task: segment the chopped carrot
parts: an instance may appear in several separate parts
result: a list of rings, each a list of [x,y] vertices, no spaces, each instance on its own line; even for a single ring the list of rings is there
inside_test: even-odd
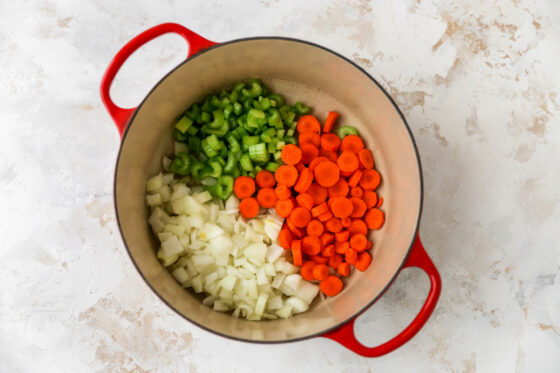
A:
[[[304,166],[303,162],[301,162],[297,164],[296,163],[295,167],[299,173],[300,172],[305,168],[305,164]]]
[[[348,241],[345,241],[341,242],[335,242],[335,252],[339,254],[344,254],[350,247],[349,243]]]
[[[338,218],[333,217],[326,221],[325,226],[328,231],[331,232],[335,233],[340,232],[341,229],[342,231],[342,227]]]
[[[352,173],[359,168],[359,162],[358,158],[355,153],[348,151],[343,151],[339,156],[337,160],[337,163],[341,171],[346,172],[350,172]]]
[[[308,190],[311,185],[313,181],[313,171],[312,171],[308,168],[303,168],[300,172],[298,179],[296,183],[293,188],[296,192],[300,193],[304,193]]]
[[[346,151],[350,151],[354,153],[358,153],[360,150],[364,148],[364,144],[361,138],[357,135],[349,135],[343,138],[340,148],[342,152]]]
[[[379,229],[383,224],[385,219],[384,212],[376,208],[371,208],[373,209],[369,209],[365,215],[364,220],[367,225],[368,229]]]
[[[308,235],[320,237],[324,230],[323,224],[319,221],[316,219],[312,219],[307,226],[306,230]]]
[[[292,165],[282,165],[277,169],[275,173],[275,177],[278,183],[285,185],[289,187],[293,186],[296,182],[298,177],[298,172],[296,168]]]
[[[260,208],[259,204],[255,198],[250,197],[242,200],[241,201],[239,205],[239,211],[242,216],[246,218],[251,218],[255,217],[258,213]]]
[[[311,161],[309,165],[309,169],[313,171],[314,171],[315,167],[320,163],[329,159],[323,156],[319,156]]]
[[[337,242],[341,242],[348,241],[350,234],[351,233],[347,230],[345,230],[335,234],[335,241]]]
[[[295,226],[299,228],[303,228],[307,226],[307,225],[311,219],[311,215],[309,209],[307,209],[303,207],[297,207],[292,210],[292,211],[289,217],[289,219]]]
[[[271,171],[266,170],[262,170],[257,173],[257,174],[255,178],[256,184],[260,187],[262,188],[267,187],[273,187],[276,185],[276,181],[274,175]]]
[[[321,148],[327,151],[337,152],[339,148],[341,143],[341,142],[340,138],[336,135],[331,133],[326,133],[320,136],[320,144]]]
[[[328,263],[329,258],[319,255],[314,255],[309,258],[318,265],[324,265]]]
[[[363,172],[361,169],[357,169],[357,170],[353,172],[348,181],[348,182],[351,187],[356,187],[358,184],[363,174]]]
[[[376,192],[370,191],[364,191],[363,198],[362,198],[366,204],[366,207],[369,209],[375,207],[376,207],[377,201],[378,201]]]
[[[352,176],[353,172],[340,171],[340,176],[346,178],[350,178],[348,177]]]
[[[292,244],[293,238],[292,234],[290,230],[286,228],[283,228],[279,233],[277,240],[278,240],[279,245],[285,249],[287,249],[291,248]]]
[[[334,216],[338,218],[343,218],[347,217],[351,215],[353,211],[353,204],[350,199],[343,197],[335,197],[330,199],[332,200],[331,210]]]
[[[378,208],[382,207],[384,201],[383,197],[380,197],[376,205],[376,208]]]
[[[357,251],[354,249],[350,248],[346,250],[345,256],[345,260],[348,264],[355,265],[357,261],[358,257]]]
[[[328,265],[332,268],[336,270],[339,264],[343,262],[343,259],[341,255],[336,253],[329,258],[329,260]]]
[[[305,261],[307,262],[304,262],[300,269],[301,276],[306,280],[309,281],[313,281],[314,279],[313,274],[313,270],[316,264],[314,262],[310,261]]]
[[[324,264],[319,264],[314,267],[313,271],[313,275],[316,280],[322,280],[326,279],[329,275],[329,271],[328,267]]]
[[[352,197],[361,198],[363,197],[364,192],[362,188],[358,186],[357,186],[350,188],[350,194]]]
[[[350,247],[357,251],[362,251],[366,249],[367,245],[367,239],[365,235],[361,234],[356,234],[351,237],[349,243],[350,243]]]
[[[322,250],[322,255],[325,257],[332,257],[335,253],[335,245],[333,244],[329,244],[325,246],[324,247]]]
[[[293,240],[291,245],[293,260],[293,264],[297,266],[301,266],[302,264],[302,244],[301,240]]]
[[[368,169],[372,169],[374,166],[374,159],[372,153],[369,149],[360,149],[358,153],[358,157],[361,164],[364,168]]]
[[[330,210],[322,214],[317,217],[321,222],[325,222],[329,220],[329,219],[333,217],[333,215],[331,211]]]
[[[320,238],[321,240],[321,244],[323,247],[333,242],[334,242],[334,234],[327,232],[326,232],[322,234]]]
[[[292,199],[285,199],[283,200],[279,200],[276,202],[275,209],[277,214],[282,217],[288,217],[292,211],[294,207],[294,203]]]
[[[366,223],[361,219],[355,219],[351,222],[353,223],[348,227],[348,231],[349,231],[351,235],[361,234],[366,235],[368,230]]]
[[[324,187],[328,187],[332,186],[339,180],[340,174],[340,170],[336,164],[330,161],[321,162],[315,169],[314,172],[315,179],[317,183]]]
[[[379,186],[380,182],[380,177],[379,173],[375,170],[371,169],[365,169],[363,172],[362,176],[359,183],[363,190],[374,190]]]
[[[315,132],[309,131],[305,131],[307,132],[300,132],[299,134],[298,141],[300,146],[301,146],[305,144],[310,144],[318,148],[321,146],[321,138],[319,134]]]
[[[281,159],[285,164],[294,165],[298,164],[301,161],[302,157],[302,152],[299,147],[293,144],[287,144],[282,148],[281,155]]]
[[[276,195],[279,200],[283,200],[287,199],[291,197],[291,189],[284,185],[280,184],[276,186],[275,191]]]
[[[325,279],[320,282],[320,289],[325,295],[330,296],[334,296],[338,294],[342,290],[343,286],[343,284],[341,280],[337,277],[333,275],[330,275]]]
[[[313,208],[314,204],[313,198],[307,193],[300,193],[296,198],[296,200],[299,206],[309,209]]]
[[[304,235],[304,231],[294,225],[291,219],[287,218],[285,221],[287,226],[294,236],[298,238],[302,238]]]
[[[257,195],[257,200],[261,207],[268,208],[274,208],[277,201],[277,197],[274,189],[269,187],[259,189]]]
[[[328,206],[325,202],[319,205],[318,205],[311,210],[313,217],[316,217],[324,213],[329,211],[329,207]]]
[[[324,156],[325,157],[332,162],[336,162],[338,158],[338,156],[336,152],[334,151],[329,151],[324,149],[320,149],[320,156]]]
[[[307,191],[308,194],[310,194],[314,201],[314,205],[318,205],[326,201],[327,197],[327,191],[328,190],[316,183],[312,183],[308,190]]]
[[[360,271],[363,272],[369,267],[372,261],[372,258],[368,252],[363,252],[359,254],[357,261],[355,265],[355,268]]]
[[[348,184],[343,178],[340,178],[334,185],[328,188],[328,194],[330,198],[337,197],[346,197],[348,193],[349,189]]]
[[[333,111],[329,111],[323,127],[323,132],[330,132],[334,125],[339,115],[338,113]]]
[[[321,126],[319,121],[312,115],[304,115],[298,120],[297,127],[297,131],[300,133],[310,131],[318,133],[322,132],[321,131]]]
[[[307,165],[312,161],[319,156],[319,152],[318,148],[313,145],[309,143],[305,144],[299,145],[302,152],[302,163],[306,164]]]
[[[362,217],[365,213],[367,209],[366,203],[361,199],[353,197],[350,200],[352,204],[353,207],[352,212],[350,216],[353,218],[358,218]]]
[[[302,243],[302,250],[305,254],[310,255],[317,255],[321,250],[321,242],[319,238],[320,237],[312,236],[307,236],[303,238]]]
[[[255,182],[251,177],[247,176],[240,176],[235,179],[234,186],[234,192],[239,199],[244,199],[252,196],[256,190]]]
[[[347,228],[351,225],[352,221],[353,220],[349,217],[347,217],[342,219],[341,220],[341,224],[343,228]]]
[[[338,265],[337,272],[340,276],[342,276],[346,277],[350,275],[351,269],[350,265],[348,263],[344,262],[343,262]]]
[[[370,250],[373,246],[373,242],[369,240],[367,242],[366,250]]]

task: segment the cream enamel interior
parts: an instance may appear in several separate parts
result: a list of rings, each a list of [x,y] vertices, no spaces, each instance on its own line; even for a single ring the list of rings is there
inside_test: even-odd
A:
[[[134,116],[124,137],[116,171],[115,192],[118,219],[125,242],[132,258],[142,275],[160,297],[179,313],[202,327],[226,336],[258,342],[280,342],[312,336],[332,328],[349,319],[365,307],[380,294],[397,273],[407,254],[415,234],[421,206],[421,176],[414,144],[403,120],[385,93],[362,71],[348,61],[322,48],[295,40],[268,38],[235,41],[210,49],[182,64],[162,80],[147,97]],[[376,166],[382,176],[382,184],[378,192],[384,199],[383,209],[387,212],[384,228],[369,234],[374,243],[372,266],[364,273],[356,272],[346,281],[344,291],[336,297],[320,301],[316,299],[311,309],[290,319],[258,322],[236,319],[227,314],[216,312],[201,304],[199,297],[181,288],[155,257],[156,242],[146,221],[148,212],[144,203],[144,185],[148,177],[159,172],[162,155],[171,153],[171,126],[187,107],[208,93],[249,77],[259,77],[276,92],[280,93],[292,103],[299,100],[311,105],[319,118],[325,118],[328,109],[342,113],[339,122],[357,127],[374,155]]]

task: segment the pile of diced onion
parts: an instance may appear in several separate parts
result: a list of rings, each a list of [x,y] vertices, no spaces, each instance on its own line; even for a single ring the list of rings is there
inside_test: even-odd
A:
[[[275,242],[284,220],[271,209],[262,209],[257,217],[247,221],[239,215],[237,198],[233,195],[225,202],[215,199],[200,186],[187,186],[188,179],[177,179],[170,173],[153,176],[147,182],[146,202],[152,211],[148,221],[161,244],[156,256],[163,266],[167,267],[175,279],[185,288],[191,287],[196,293],[203,293],[207,296],[201,302],[217,311],[232,312],[232,316],[255,320],[285,318],[306,311],[319,290],[318,286],[303,279],[299,274],[299,268],[288,262],[285,257],[285,250]]]

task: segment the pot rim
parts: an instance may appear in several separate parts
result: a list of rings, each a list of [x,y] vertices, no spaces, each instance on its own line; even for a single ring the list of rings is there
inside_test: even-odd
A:
[[[404,264],[409,256],[419,231],[419,225],[423,207],[423,175],[420,157],[416,143],[405,117],[396,103],[380,83],[361,67],[348,58],[337,52],[316,43],[296,38],[277,36],[258,36],[235,39],[211,46],[184,60],[162,77],[150,90],[135,109],[127,123],[120,142],[119,149],[116,161],[113,182],[113,197],[118,229],[128,255],[137,271],[143,280],[157,297],[180,317],[204,330],[219,336],[232,340],[243,342],[259,344],[275,344],[296,342],[322,336],[327,333],[337,329],[356,318],[372,306],[376,301],[380,299],[393,283],[402,269]],[[419,171],[420,191],[418,214],[415,229],[405,256],[392,277],[379,294],[363,307],[345,320],[325,330],[306,336],[282,340],[258,340],[241,338],[221,333],[196,322],[181,313],[169,303],[158,293],[140,270],[133,257],[124,236],[119,217],[116,192],[117,172],[124,141],[139,109],[156,88],[169,76],[185,64],[209,51],[225,45],[233,44],[253,40],[284,40],[303,44],[321,49],[335,56],[344,60],[360,71],[364,76],[372,81],[387,97],[403,121],[413,146]]]

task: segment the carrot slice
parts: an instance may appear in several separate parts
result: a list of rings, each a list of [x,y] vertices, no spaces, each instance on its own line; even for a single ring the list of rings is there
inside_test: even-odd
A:
[[[334,185],[339,180],[340,174],[340,170],[335,163],[330,161],[326,161],[321,163],[315,168],[314,173],[315,179],[317,183],[324,187],[329,187]]]
[[[325,257],[332,257],[335,253],[335,245],[333,244],[329,244],[325,246],[324,247],[321,254]]]
[[[330,132],[332,129],[339,115],[338,113],[333,111],[329,111],[323,127],[323,132]]]
[[[277,169],[275,173],[275,177],[278,183],[285,185],[289,187],[293,186],[296,182],[298,177],[298,172],[296,168],[292,165],[282,165]]]
[[[343,138],[340,148],[342,152],[346,151],[350,151],[354,153],[358,153],[360,150],[364,148],[364,144],[361,138],[357,135],[349,135]]]
[[[281,159],[285,164],[294,165],[298,164],[301,160],[302,156],[302,152],[299,147],[293,144],[287,144],[282,148],[281,155]]]
[[[355,153],[348,151],[343,151],[339,156],[337,162],[337,164],[342,172],[353,172],[358,169],[359,165],[359,160]]]
[[[363,272],[369,267],[372,261],[372,258],[368,252],[363,252],[359,254],[357,261],[355,265],[355,268],[360,271]]]
[[[371,208],[373,209],[369,209],[365,215],[364,220],[366,223],[368,228],[371,229],[379,229],[383,224],[385,220],[384,212],[376,208]]]
[[[279,200],[283,200],[287,199],[291,197],[291,192],[290,188],[284,185],[280,184],[276,186],[275,191],[276,195]]]
[[[235,179],[234,185],[234,192],[239,199],[244,199],[250,197],[254,194],[255,190],[255,182],[251,177],[247,176],[240,176]]]
[[[329,271],[328,267],[324,264],[319,264],[314,267],[313,271],[313,275],[316,280],[322,280],[326,279],[329,275]]]
[[[341,220],[341,224],[343,228],[347,228],[351,225],[352,221],[353,220],[349,217],[347,217],[342,219]]]
[[[355,265],[357,261],[358,257],[358,254],[356,250],[351,248],[350,248],[346,250],[345,256],[345,260],[348,264]]]
[[[348,177],[352,176],[353,173],[352,172],[340,171],[340,176],[346,178],[350,178]]]
[[[300,171],[299,177],[296,183],[293,188],[296,192],[300,193],[304,193],[308,190],[311,185],[313,181],[313,173],[309,168],[305,168]]]
[[[257,173],[257,174],[255,178],[256,183],[259,187],[263,188],[264,187],[273,187],[276,185],[276,181],[274,175],[271,171],[266,170],[262,170]]]
[[[351,269],[350,265],[348,263],[344,262],[338,265],[337,272],[340,276],[342,276],[346,277],[350,275]]]
[[[313,217],[316,217],[324,213],[329,211],[329,207],[328,207],[327,203],[323,203],[319,205],[318,205],[311,210]]]
[[[320,237],[324,230],[323,224],[319,221],[316,219],[312,219],[307,226],[307,234],[311,236],[315,236]]]
[[[307,226],[307,225],[311,219],[311,215],[309,210],[303,207],[297,207],[292,210],[292,211],[289,217],[289,219],[295,226],[299,228],[303,228]]]
[[[326,133],[320,136],[320,144],[321,148],[327,151],[330,151],[337,152],[341,144],[341,140],[340,139],[337,135],[330,133]]]
[[[325,157],[332,162],[336,162],[338,158],[338,156],[336,152],[334,151],[329,151],[324,149],[320,149],[320,156],[324,156]]]
[[[344,241],[340,242],[335,242],[335,252],[339,254],[344,254],[350,247],[349,242],[347,241]]]
[[[296,200],[299,206],[309,209],[313,208],[314,204],[313,198],[307,193],[300,193],[296,198]]]
[[[304,145],[305,144],[310,144],[318,148],[321,146],[321,138],[319,134],[315,132],[309,131],[305,131],[307,132],[301,132],[299,133],[298,142],[300,146]]]
[[[309,169],[313,171],[314,171],[315,167],[320,163],[324,161],[330,160],[329,159],[323,156],[320,156],[312,160],[309,164]]]
[[[377,201],[377,195],[375,192],[371,191],[364,191],[363,198],[362,198],[366,204],[366,207],[369,209],[375,207],[376,207]]]
[[[333,217],[326,221],[325,226],[328,231],[335,233],[339,232],[343,229],[342,228],[341,224],[338,218]]]
[[[269,187],[265,187],[260,189],[257,194],[257,200],[261,207],[267,208],[271,208],[275,207],[277,201],[277,197],[274,189]]]
[[[313,145],[308,143],[309,144],[304,144],[300,146],[302,153],[302,163],[306,165],[307,165],[317,157],[319,156],[319,152],[318,148]]]
[[[332,200],[331,210],[334,216],[338,218],[343,218],[347,217],[351,215],[353,211],[353,204],[350,199],[343,197],[335,197],[330,199]]]
[[[314,205],[318,205],[326,201],[327,197],[327,191],[328,190],[316,183],[312,183],[308,190],[307,191],[308,194],[310,194],[314,201]]]
[[[321,242],[319,238],[320,237],[312,236],[307,236],[303,238],[302,243],[302,250],[305,254],[310,255],[317,255],[321,250]]]
[[[375,170],[371,169],[365,169],[359,182],[360,186],[365,190],[374,190],[379,186],[380,182],[380,177],[379,173]]]
[[[246,198],[241,201],[239,205],[239,211],[242,216],[246,218],[251,218],[255,217],[258,213],[260,208],[258,203],[256,199],[251,197],[250,198]]]
[[[293,260],[293,264],[297,266],[301,266],[302,264],[302,245],[301,240],[293,240],[291,245]]]
[[[378,208],[382,207],[384,201],[383,197],[380,197],[375,207]]]
[[[366,250],[370,250],[373,246],[373,242],[372,242],[368,240]]]
[[[352,197],[361,198],[363,197],[364,192],[362,188],[358,186],[357,186],[350,188],[350,194]]]
[[[292,244],[293,238],[291,231],[289,229],[283,228],[279,233],[277,240],[278,240],[279,245],[285,249],[287,249],[291,248]]]
[[[343,262],[343,259],[341,255],[336,253],[334,255],[329,258],[329,260],[328,265],[332,268],[336,270],[339,264]]]
[[[348,181],[349,186],[354,187],[356,187],[358,184],[363,174],[363,172],[361,169],[357,169],[357,170],[353,172]]]
[[[334,234],[327,232],[326,232],[322,234],[320,238],[322,247],[324,247],[329,244],[333,242],[334,242]]]
[[[334,296],[338,294],[342,290],[343,286],[343,284],[341,280],[337,277],[333,275],[330,275],[325,279],[320,282],[320,289],[325,295],[330,296]]]
[[[374,159],[372,153],[369,149],[362,149],[358,151],[358,157],[361,164],[364,168],[368,169],[372,169],[374,166]]]
[[[368,230],[366,223],[362,220],[360,219],[354,219],[348,229],[351,235],[361,234],[366,235]]]
[[[301,276],[306,280],[309,281],[313,281],[314,279],[313,274],[313,270],[316,264],[314,262],[310,261],[305,261],[307,262],[304,262],[300,269]]]
[[[317,217],[321,222],[325,222],[329,220],[329,219],[333,217],[333,215],[331,211],[330,210],[322,214]]]
[[[348,241],[350,234],[350,232],[346,230],[345,230],[335,234],[335,241],[337,242],[341,242]]]
[[[312,257],[311,255],[311,260],[317,264],[323,264],[323,265],[328,263],[329,258],[324,257],[320,255],[313,255]]]
[[[365,235],[361,234],[356,234],[351,237],[349,243],[350,243],[350,247],[357,251],[362,251],[366,249],[367,245],[367,239]]]
[[[312,115],[304,115],[298,120],[297,127],[297,131],[300,133],[310,131],[318,133],[322,132],[321,131],[321,126],[318,120]]]
[[[352,212],[350,216],[353,218],[358,218],[362,217],[365,213],[367,209],[366,203],[361,199],[353,197],[350,200],[352,204],[353,207]]]
[[[286,199],[284,200],[279,200],[276,202],[275,209],[277,214],[282,217],[288,217],[292,211],[294,207],[294,202],[290,199]]]
[[[298,173],[305,168],[305,164],[304,166],[303,162],[301,162],[295,165],[294,166],[298,172]]]
[[[294,225],[292,221],[288,218],[285,221],[287,226],[294,236],[298,238],[302,238],[304,235],[304,231]]]
[[[349,189],[348,184],[343,178],[339,178],[339,180],[332,186],[328,188],[328,193],[330,198],[337,197],[346,197],[348,193]]]

